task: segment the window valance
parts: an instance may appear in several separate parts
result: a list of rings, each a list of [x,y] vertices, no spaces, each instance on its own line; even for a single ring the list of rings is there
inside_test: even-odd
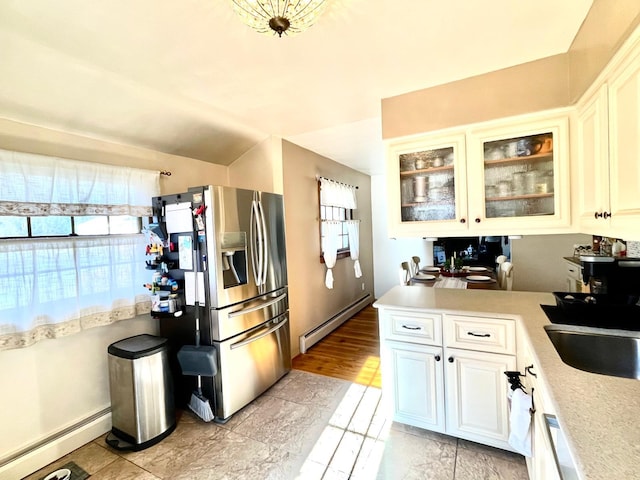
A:
[[[159,194],[159,172],[155,171],[72,160],[35,154],[4,150],[0,150],[0,215],[23,216],[36,216],[59,215],[73,216],[88,215],[118,215],[151,216],[150,198]]]
[[[348,209],[357,209],[357,202],[356,191],[357,187],[334,181],[323,177],[319,177],[320,185],[321,204],[345,208]]]

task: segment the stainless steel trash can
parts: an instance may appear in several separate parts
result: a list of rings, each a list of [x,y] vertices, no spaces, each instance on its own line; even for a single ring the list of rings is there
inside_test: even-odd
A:
[[[168,339],[156,336],[143,334],[121,340],[108,346],[108,358],[110,391],[112,414],[112,429],[106,440],[109,445],[120,450],[141,450],[157,443],[167,436],[175,429],[176,421],[173,387],[168,356]]]

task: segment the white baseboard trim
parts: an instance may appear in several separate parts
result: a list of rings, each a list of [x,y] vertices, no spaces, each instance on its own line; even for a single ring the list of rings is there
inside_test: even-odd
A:
[[[355,314],[372,302],[371,295],[367,294],[354,302],[325,322],[299,337],[300,353],[304,354],[313,345],[319,341]]]
[[[53,462],[111,430],[112,425],[111,416],[111,409],[107,408],[36,444],[7,458],[0,461],[0,480],[12,480],[25,477]]]

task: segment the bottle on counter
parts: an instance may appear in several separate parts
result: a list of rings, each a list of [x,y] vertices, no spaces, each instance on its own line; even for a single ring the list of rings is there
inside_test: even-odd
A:
[[[613,246],[611,239],[608,237],[603,237],[601,241],[600,242],[600,254],[604,256],[612,256],[612,244]]]
[[[612,247],[612,255],[620,257],[621,256],[625,256],[626,254],[626,246],[621,240],[617,239],[614,240]]]

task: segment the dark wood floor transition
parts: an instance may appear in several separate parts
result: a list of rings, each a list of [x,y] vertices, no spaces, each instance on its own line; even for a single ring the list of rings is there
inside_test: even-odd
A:
[[[367,306],[323,339],[308,350],[306,354],[301,354],[293,359],[293,368],[309,372],[347,380],[364,385],[380,387],[380,366],[377,310],[371,306]]]

